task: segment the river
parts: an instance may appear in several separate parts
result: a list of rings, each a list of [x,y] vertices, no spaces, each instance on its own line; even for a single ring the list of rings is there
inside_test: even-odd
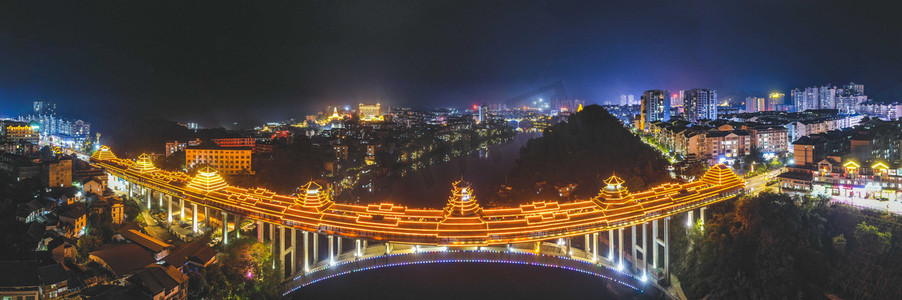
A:
[[[507,174],[511,171],[519,157],[519,150],[532,138],[540,137],[542,133],[518,133],[513,139],[507,142],[491,146],[484,150],[477,151],[471,154],[451,159],[447,162],[425,167],[409,173],[405,176],[394,181],[388,189],[381,192],[366,196],[362,201],[371,203],[376,202],[396,203],[416,208],[440,208],[445,205],[451,192],[452,182],[462,179],[471,183],[476,199],[485,199],[490,195],[496,193],[499,187],[505,183]]]

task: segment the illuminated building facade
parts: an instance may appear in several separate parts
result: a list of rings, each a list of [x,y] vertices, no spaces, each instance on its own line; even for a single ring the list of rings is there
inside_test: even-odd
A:
[[[192,148],[190,147],[186,149],[186,166],[190,167],[197,164],[207,164],[212,167],[227,175],[248,174],[253,174],[252,163],[252,148]]]
[[[36,123],[13,122],[4,124],[4,135],[6,141],[15,142],[24,142],[36,144],[40,141],[40,125]]]
[[[184,151],[186,148],[187,144],[183,142],[175,141],[167,141],[165,144],[165,150],[164,152],[167,157],[179,151]]]
[[[776,92],[768,95],[766,110],[769,111],[776,111],[781,110],[783,109],[779,109],[784,105],[784,98],[785,94],[781,93],[776,93]]]
[[[717,119],[717,95],[716,90],[700,89],[685,90],[684,107],[685,105],[685,119],[694,123],[704,119],[713,120]]]
[[[231,148],[236,147],[254,147],[256,142],[256,138],[218,138],[216,139],[212,139],[212,142],[221,147]]]
[[[745,111],[750,113],[764,111],[766,107],[766,99],[758,97],[747,97],[745,101],[746,106]]]
[[[381,112],[381,103],[371,104],[360,103],[358,107],[358,114],[359,118],[363,121],[383,121],[384,119]]]
[[[72,184],[72,160],[67,159],[44,163],[43,169],[42,180],[47,187],[70,187]]]
[[[756,148],[761,153],[784,154],[790,149],[790,144],[788,140],[788,131],[786,127],[775,125],[763,125],[759,126],[755,126],[748,129],[752,137],[752,146]]]
[[[669,97],[669,92],[665,90],[651,90],[645,91],[641,98],[640,129],[638,130],[646,131],[649,123],[655,121],[668,121],[670,118],[670,112],[671,105]]]
[[[347,160],[348,158],[348,146],[346,145],[336,145],[333,147],[336,157],[336,159],[341,160]]]

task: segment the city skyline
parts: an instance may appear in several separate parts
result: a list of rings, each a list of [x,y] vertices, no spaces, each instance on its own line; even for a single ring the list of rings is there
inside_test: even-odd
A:
[[[553,82],[562,82],[569,98],[600,104],[617,101],[620,94],[639,94],[648,89],[684,90],[697,88],[718,90],[724,99],[766,95],[775,91],[789,95],[793,88],[853,81],[867,84],[872,99],[895,101],[900,88],[895,81],[899,60],[894,56],[901,44],[888,37],[901,24],[884,10],[865,4],[840,3],[815,5],[780,3],[778,7],[710,2],[683,7],[677,4],[648,7],[641,4],[597,4],[541,3],[457,5],[439,3],[343,6],[331,4],[275,8],[264,5],[226,4],[211,12],[201,3],[173,7],[143,6],[90,6],[74,3],[58,7],[7,3],[0,63],[7,71],[0,78],[1,115],[13,116],[23,112],[34,99],[52,101],[80,116],[95,111],[111,115],[134,114],[133,109],[152,116],[201,122],[213,126],[235,122],[258,123],[291,118],[305,112],[316,112],[321,105],[379,101],[388,106],[466,106],[504,100]],[[834,43],[827,51],[806,51],[811,43],[841,36],[844,43]],[[170,25],[152,25],[149,18],[172,20]],[[838,20],[846,18],[871,20],[852,24]],[[73,33],[89,33],[83,40],[68,38]],[[656,73],[635,72],[644,68],[656,68]],[[685,21],[667,22],[679,14]],[[290,29],[285,33],[274,33],[276,27]],[[637,18],[662,20],[636,23]],[[189,17],[205,11],[203,19]]]

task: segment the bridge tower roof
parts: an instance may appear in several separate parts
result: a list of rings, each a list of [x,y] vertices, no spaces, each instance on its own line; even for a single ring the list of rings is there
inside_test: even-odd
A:
[[[445,210],[446,215],[458,217],[469,216],[473,216],[479,214],[482,210],[472,193],[472,189],[470,183],[460,180],[462,181],[457,181],[452,184],[452,194],[449,198],[449,200]]]
[[[222,177],[218,173],[217,171],[209,167],[205,167],[198,171],[197,175],[188,183],[187,187],[205,193],[219,190],[228,186]]]
[[[701,181],[710,185],[720,185],[733,183],[741,181],[738,177],[730,168],[723,164],[718,164],[708,169],[705,173],[700,180]]]
[[[600,206],[605,207],[612,204],[617,205],[626,204],[633,199],[632,198],[627,188],[623,185],[625,181],[613,174],[612,176],[604,180],[605,185],[597,196],[591,200]]]
[[[307,208],[313,208],[320,210],[329,206],[332,202],[329,196],[327,189],[325,189],[319,184],[311,180],[306,184],[299,188],[297,196],[296,203]]]
[[[158,170],[153,164],[151,159],[149,155],[145,154],[141,154],[135,162],[135,164],[130,167],[129,170],[144,174],[145,173],[150,173],[158,171]]]
[[[104,145],[100,147],[100,149],[96,151],[95,151],[90,158],[103,161],[115,159],[117,158],[114,153],[110,150],[108,146]]]

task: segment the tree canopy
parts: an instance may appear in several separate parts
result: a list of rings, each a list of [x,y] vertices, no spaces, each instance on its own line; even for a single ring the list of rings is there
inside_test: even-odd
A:
[[[718,204],[712,217],[707,220],[703,229],[698,227],[691,229],[685,253],[680,250],[671,252],[674,272],[680,280],[683,290],[690,299],[757,299],[822,298],[831,293],[850,298],[884,298],[899,294],[902,290],[897,283],[902,279],[900,250],[891,243],[894,230],[897,235],[901,229],[898,217],[873,217],[874,212],[866,212],[840,205],[830,205],[827,198],[795,197],[784,194],[764,193],[757,196],[741,198],[733,203],[727,202]],[[672,232],[678,240],[685,240],[685,229],[674,225]],[[868,223],[880,223],[874,227]]]

